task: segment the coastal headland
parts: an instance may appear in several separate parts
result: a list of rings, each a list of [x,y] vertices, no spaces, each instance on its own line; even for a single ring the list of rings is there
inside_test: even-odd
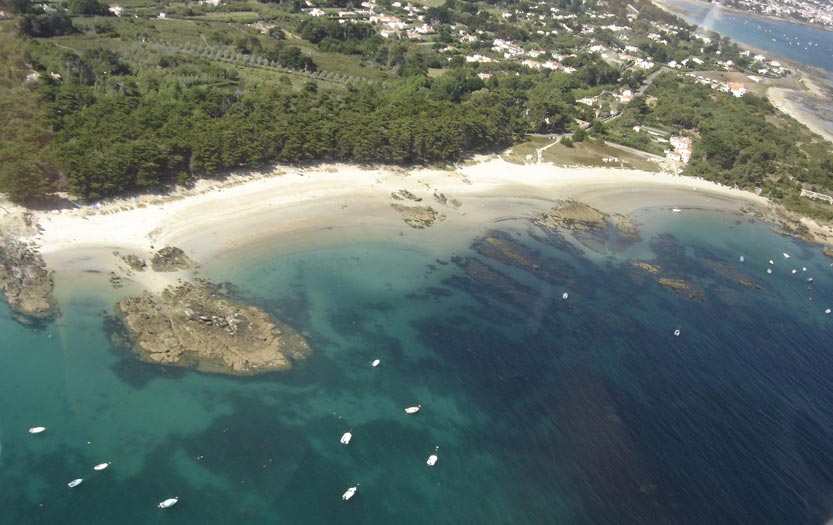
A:
[[[257,250],[268,239],[269,252],[263,257],[274,257],[318,247],[368,241],[410,243],[428,250],[480,235],[504,217],[528,217],[532,222],[567,202],[582,203],[571,208],[583,221],[608,216],[623,234],[638,235],[638,226],[627,217],[642,209],[706,209],[751,214],[777,222],[777,210],[763,197],[708,181],[669,174],[610,168],[560,167],[549,164],[514,165],[494,156],[452,169],[369,167],[335,164],[304,168],[277,167],[269,172],[232,175],[223,180],[204,180],[164,195],[147,195],[37,213],[31,219],[38,227],[19,232],[17,240],[35,248],[56,281],[57,302],[94,289],[108,289],[121,301],[118,308],[140,358],[162,364],[193,365],[210,371],[243,374],[285,369],[311,351],[301,335],[263,312],[214,293],[217,285],[199,280],[203,266],[232,262],[240,250]],[[165,337],[160,330],[146,330],[147,325],[172,326],[178,323],[194,337]],[[202,357],[187,350],[186,339],[212,351]],[[826,241],[829,230],[811,223],[816,240]],[[244,342],[232,328],[245,323],[249,332]],[[257,356],[249,360],[246,341],[258,344]],[[209,345],[202,334],[206,326],[218,336]],[[25,211],[7,208],[6,220]],[[287,346],[280,340],[293,339]]]

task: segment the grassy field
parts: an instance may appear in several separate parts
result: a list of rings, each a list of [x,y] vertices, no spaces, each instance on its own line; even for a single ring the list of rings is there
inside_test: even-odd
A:
[[[530,136],[526,142],[520,143],[515,145],[511,148],[507,149],[501,156],[505,161],[517,164],[523,164],[533,162],[537,162],[537,150],[553,142],[546,137],[534,136]]]
[[[542,161],[560,166],[616,167],[649,171],[660,171],[660,164],[647,160],[653,156],[614,144],[590,142],[581,142],[576,144],[571,148],[558,143],[547,148],[542,154]],[[516,145],[509,149],[501,155],[504,160],[517,164],[537,163],[537,150],[553,143],[551,139],[543,137],[529,137],[528,141]],[[608,158],[608,162],[603,161]]]
[[[659,171],[660,167],[658,163],[649,161],[650,155],[610,143],[581,142],[576,144],[571,148],[559,143],[543,152],[543,161],[559,165],[571,165],[605,167],[617,167],[650,171]],[[604,159],[610,160],[606,163]]]

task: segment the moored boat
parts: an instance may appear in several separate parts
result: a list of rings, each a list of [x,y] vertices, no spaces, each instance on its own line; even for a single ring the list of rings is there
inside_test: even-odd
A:
[[[421,408],[421,404],[418,404],[418,405],[406,408],[403,410],[408,414],[413,414],[418,412]]]
[[[349,444],[349,443],[352,438],[352,434],[351,432],[348,432],[344,433],[340,440],[340,443],[345,445]]]
[[[79,478],[71,481],[67,484],[69,486],[68,487],[72,488],[76,487],[82,483],[83,482],[83,478]]]
[[[435,453],[431,454],[428,458],[426,462],[426,463],[429,467],[433,467],[436,463],[438,459],[438,457],[436,453],[437,452],[439,447],[437,447],[439,446],[435,447]]]
[[[29,428],[28,432],[32,434],[38,434],[43,432],[47,430],[47,428],[43,426],[35,426],[37,427],[33,427]]]
[[[169,498],[163,501],[158,504],[158,508],[162,509],[166,509],[171,507],[178,503],[179,498],[178,496],[173,498]]]
[[[355,494],[359,485],[358,483],[356,486],[348,488],[346,492],[342,495],[342,500],[346,501],[352,498]]]
[[[101,463],[94,466],[93,469],[97,471],[100,471],[105,469],[108,468],[111,463],[112,462],[104,462],[106,463]]]

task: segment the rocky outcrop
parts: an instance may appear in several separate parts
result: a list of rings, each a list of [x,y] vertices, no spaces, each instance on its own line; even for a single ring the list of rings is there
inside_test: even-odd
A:
[[[181,270],[187,270],[195,268],[198,266],[195,262],[186,255],[182,249],[175,247],[166,247],[159,250],[153,257],[151,261],[152,269],[157,272],[171,272]]]
[[[16,239],[0,239],[0,285],[9,304],[17,320],[28,324],[33,320],[50,320],[57,316],[58,312],[57,304],[53,296],[54,281],[41,256],[36,250],[27,244]]]
[[[653,274],[657,274],[661,271],[661,267],[659,265],[655,265],[642,261],[633,261],[631,264],[635,267],[643,270],[649,273]]]
[[[608,215],[585,204],[571,200],[563,203],[558,207],[544,213],[539,217],[533,220],[533,223],[543,228],[553,230],[561,228],[570,230],[587,231],[599,231],[603,229],[607,226]]]
[[[659,284],[675,292],[675,293],[686,294],[689,299],[694,300],[703,300],[702,291],[692,284],[684,280],[665,277],[660,277],[658,281]]]
[[[763,289],[763,285],[759,283],[752,281],[743,279],[739,279],[738,283],[747,288],[760,290]]]
[[[658,282],[662,285],[675,291],[686,291],[691,290],[691,285],[685,281],[681,279],[676,279],[661,277]]]
[[[444,220],[445,216],[431,207],[406,206],[395,203],[390,204],[397,211],[401,213],[406,224],[413,228],[422,229],[432,226],[435,222]]]
[[[134,342],[134,350],[142,360],[167,365],[196,367],[200,371],[238,375],[248,375],[290,369],[295,362],[305,359],[311,351],[308,342],[292,328],[273,319],[265,311],[253,306],[244,306],[220,294],[218,286],[203,280],[167,288],[158,298],[146,292],[137,297],[125,299],[118,303],[117,309]]]
[[[396,200],[411,200],[417,202],[421,202],[422,198],[417,196],[408,190],[404,189],[399,190],[391,193],[391,197]]]
[[[147,266],[147,262],[142,258],[136,255],[132,254],[128,254],[120,257],[126,263],[130,269],[134,271],[141,272],[145,270]]]

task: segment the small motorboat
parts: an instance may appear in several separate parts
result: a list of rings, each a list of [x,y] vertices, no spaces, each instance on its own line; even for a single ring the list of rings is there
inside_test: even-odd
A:
[[[359,485],[358,483],[356,486],[348,488],[346,492],[342,494],[342,498],[345,502],[346,501],[352,498],[355,494]]]
[[[569,297],[569,294],[566,292],[565,291],[562,295],[562,299],[566,301]]]
[[[371,362],[371,366],[376,367],[380,364],[380,359],[376,359]]]
[[[178,503],[179,498],[178,496],[173,498],[169,498],[163,501],[158,504],[158,508],[162,509],[166,509],[172,507]]]
[[[674,336],[680,336],[681,332],[681,330],[679,329],[675,329],[674,332]]]
[[[107,468],[108,468],[111,463],[112,462],[105,462],[107,463],[102,463],[98,464],[92,468],[96,471],[101,471]]]
[[[82,483],[83,482],[83,478],[79,478],[71,481],[67,484],[69,486],[68,487],[72,488],[76,487]]]
[[[806,267],[802,267],[802,272],[806,272],[807,271]]]
[[[37,426],[28,429],[28,432],[32,434],[39,434],[47,430],[47,427],[41,426]]]
[[[345,445],[349,444],[350,440],[351,440],[352,436],[351,432],[348,432],[344,433],[340,440],[340,443]]]
[[[828,315],[831,313],[831,309],[829,308],[827,308],[824,313]]]
[[[431,454],[428,458],[426,462],[426,463],[429,467],[433,467],[436,463],[438,459],[438,457],[436,453],[438,451],[438,447],[435,447],[435,453]]]
[[[739,260],[741,263],[745,262],[745,257],[740,255]]]
[[[404,409],[405,413],[409,414],[413,414],[418,412],[421,408],[421,404],[419,404],[416,406],[409,407]]]
[[[672,212],[675,213],[680,213],[683,211],[679,208],[672,208]]]
[[[788,259],[790,258],[790,255],[786,253],[783,253],[783,256]]]
[[[772,270],[771,268],[767,268],[767,274],[772,274]]]
[[[774,265],[774,261],[773,260],[769,260],[769,264],[772,265]]]
[[[797,272],[796,268],[795,270],[794,268],[791,272],[792,274],[796,274]]]

